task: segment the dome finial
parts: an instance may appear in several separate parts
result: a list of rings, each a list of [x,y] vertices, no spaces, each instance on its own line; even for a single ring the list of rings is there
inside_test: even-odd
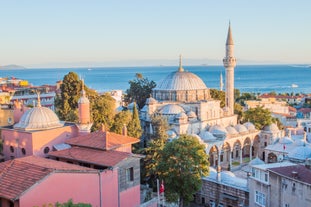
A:
[[[38,90],[35,91],[37,95],[37,107],[41,107],[40,93],[40,91]]]
[[[178,70],[179,72],[183,72],[184,70],[182,66],[182,56],[180,53],[179,60],[179,69]]]

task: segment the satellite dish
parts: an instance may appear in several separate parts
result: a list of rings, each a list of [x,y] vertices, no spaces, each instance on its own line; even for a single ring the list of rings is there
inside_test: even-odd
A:
[[[278,155],[277,158],[278,162],[282,162],[284,158],[282,154]]]

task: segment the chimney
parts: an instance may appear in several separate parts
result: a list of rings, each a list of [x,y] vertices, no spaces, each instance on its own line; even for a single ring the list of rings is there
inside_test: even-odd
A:
[[[294,171],[293,170],[291,174],[292,178],[297,179],[298,177],[298,172]]]
[[[311,168],[311,159],[309,158],[307,158],[305,162],[305,167],[310,170]]]
[[[221,168],[218,164],[217,169],[217,182],[221,182]]]
[[[127,136],[127,128],[126,124],[124,124],[122,130],[122,135]]]
[[[104,132],[106,131],[105,126],[106,125],[102,124],[100,129],[103,133]]]

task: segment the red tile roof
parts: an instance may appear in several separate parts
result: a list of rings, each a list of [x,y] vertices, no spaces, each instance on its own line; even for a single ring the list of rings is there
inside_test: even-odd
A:
[[[291,106],[288,107],[289,111],[294,112],[298,111],[297,110],[297,109]]]
[[[49,155],[53,157],[63,158],[71,160],[77,161],[103,166],[108,167],[112,167],[116,165],[123,160],[133,156],[135,156],[131,153],[118,151],[114,151],[112,150],[106,151],[94,149],[83,147],[72,147],[72,148],[64,150],[50,152]]]
[[[311,170],[302,165],[295,165],[293,166],[282,167],[272,168],[268,169],[268,170],[280,175],[283,176],[297,180],[298,180],[305,183],[311,184]],[[297,179],[292,177],[292,173],[293,171],[298,173]]]
[[[81,171],[93,171],[95,170],[79,166],[47,159],[33,156],[28,156],[30,157],[21,158],[8,161],[0,163],[0,196],[7,199],[14,200],[18,199],[21,194],[29,188],[45,177],[52,173],[56,170]]]
[[[100,130],[95,132],[85,135],[69,139],[65,142],[68,144],[76,146],[81,146],[98,149],[104,150],[108,150],[117,148],[122,146],[123,145],[133,144],[139,142],[139,139],[110,132]]]

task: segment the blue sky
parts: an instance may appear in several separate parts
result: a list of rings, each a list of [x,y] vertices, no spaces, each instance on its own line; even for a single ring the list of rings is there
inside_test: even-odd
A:
[[[104,64],[108,62],[124,62],[128,61],[137,62],[145,60],[157,64],[164,60],[176,60],[177,66],[179,54],[183,54],[185,59],[208,59],[221,61],[224,56],[225,50],[224,46],[226,38],[229,20],[230,20],[235,44],[235,56],[241,62],[249,61],[258,63],[311,64],[311,0],[294,1],[290,0],[257,0],[251,1],[241,0],[225,1],[197,0],[193,1],[175,0],[159,0],[155,1],[139,0],[124,1],[64,0],[28,0],[10,1],[0,0],[0,65],[15,64],[23,65],[27,67],[40,67],[94,64]]]

